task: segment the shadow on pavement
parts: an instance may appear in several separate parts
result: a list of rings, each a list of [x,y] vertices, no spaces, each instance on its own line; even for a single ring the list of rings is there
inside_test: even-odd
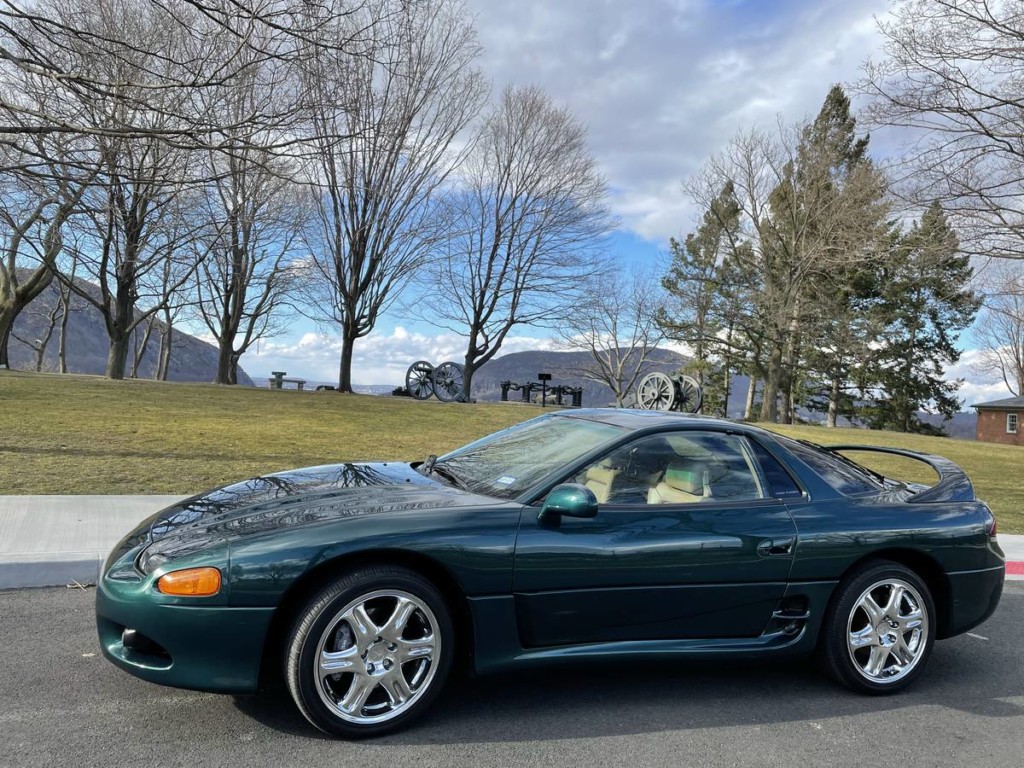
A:
[[[923,676],[907,691],[893,696],[871,697],[848,692],[818,672],[812,660],[738,663],[725,661],[690,663],[615,662],[614,667],[592,665],[451,680],[430,715],[408,730],[375,740],[375,744],[410,745],[555,740],[732,726],[817,721],[854,715],[896,713],[907,707],[938,706],[987,717],[1012,717],[1024,714],[1024,707],[1004,699],[1024,696],[1024,673],[1013,638],[1024,632],[1024,594],[1003,597],[1018,606],[1012,614],[1003,607],[978,633],[992,636],[987,640],[965,636],[937,643]],[[307,724],[284,692],[235,699],[239,710],[263,724],[288,734],[323,737],[317,730]]]

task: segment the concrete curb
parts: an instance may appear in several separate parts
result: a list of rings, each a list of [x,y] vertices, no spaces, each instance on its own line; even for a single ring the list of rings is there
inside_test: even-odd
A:
[[[115,544],[144,518],[186,497],[180,496],[0,496],[0,589],[95,583],[103,562]]]
[[[116,543],[142,520],[165,507],[182,500],[184,496],[0,496],[0,589],[9,589],[95,583],[104,560]],[[1024,535],[999,534],[999,542],[1007,557],[1007,580],[1024,581]]]

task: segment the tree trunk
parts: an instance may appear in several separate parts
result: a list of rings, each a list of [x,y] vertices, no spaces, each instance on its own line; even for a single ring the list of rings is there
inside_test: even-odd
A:
[[[834,375],[831,383],[826,426],[832,428],[836,428],[839,408],[839,400],[841,392],[841,379],[838,375]]]
[[[159,352],[157,373],[156,378],[161,381],[168,381],[170,363],[172,358],[173,341],[173,324],[174,318],[170,310],[165,304],[163,311],[164,317],[163,335],[161,337],[161,344]]]
[[[157,380],[162,381],[167,381],[169,375],[169,371],[173,342],[173,332],[170,326],[165,324],[164,332],[161,338],[161,343],[158,360],[158,366],[156,376]]]
[[[10,368],[8,352],[9,341],[14,321],[18,312],[4,308],[0,310],[0,369],[5,369]]]
[[[109,379],[124,380],[127,364],[127,359],[131,349],[132,334],[131,330],[135,312],[135,304],[133,292],[133,283],[123,275],[119,274],[116,292],[107,325],[109,341],[109,350],[105,374]]]
[[[125,369],[130,346],[130,335],[119,331],[112,336],[109,344],[108,357],[104,374],[110,379],[121,380],[125,379]]]
[[[355,337],[347,330],[343,332],[341,357],[339,367],[339,392],[352,393],[352,379],[351,375],[353,352]]]
[[[476,361],[468,356],[464,360],[464,379],[463,390],[467,403],[470,399],[470,395],[473,377],[475,373]]]
[[[793,424],[795,417],[795,397],[794,392],[797,381],[797,371],[799,358],[800,318],[800,304],[799,299],[794,305],[788,327],[787,339],[781,374],[782,390],[782,412],[780,422],[786,424]]]
[[[220,341],[218,348],[218,363],[215,381],[216,384],[227,385],[235,383],[231,381],[231,373],[233,352],[231,340],[225,336]]]
[[[778,419],[778,397],[780,388],[783,351],[782,341],[776,340],[772,345],[768,370],[763,391],[759,421],[776,423]]]
[[[727,355],[724,360],[722,373],[723,381],[723,397],[722,414],[723,418],[729,418],[729,399],[731,392],[731,378],[730,361]]]
[[[749,379],[743,418],[745,420],[750,422],[753,418],[753,412],[758,379],[752,374]]]
[[[59,329],[58,346],[58,367],[59,373],[64,374],[68,373],[66,355],[67,328],[71,309],[71,301],[70,288],[65,294],[65,287],[61,285],[60,301],[61,307],[61,317]]]
[[[135,347],[133,355],[130,378],[139,378],[139,370],[143,361],[150,339],[153,327],[153,317],[146,324],[145,330],[141,336],[141,342],[138,326],[132,334],[133,342]]]
[[[793,424],[793,399],[792,395],[793,383],[793,377],[790,371],[783,377],[783,381],[781,403],[781,409],[779,421],[783,424]]]
[[[57,322],[57,316],[60,309],[59,303],[54,305],[47,318],[48,323],[47,329],[36,350],[36,363],[35,368],[36,372],[42,372],[46,350],[52,338]]]
[[[228,373],[228,379],[227,384],[232,385],[237,385],[238,379],[238,370],[240,355],[233,352],[230,359],[230,363]]]

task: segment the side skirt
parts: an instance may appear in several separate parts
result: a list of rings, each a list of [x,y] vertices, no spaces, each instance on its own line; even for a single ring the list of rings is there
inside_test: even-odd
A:
[[[814,651],[828,602],[836,581],[798,583],[789,585],[783,600],[761,635],[747,638],[706,638],[604,642],[541,648],[524,648],[520,642],[516,623],[515,600],[512,595],[470,598],[475,638],[474,672],[484,674],[514,668],[576,662],[598,661],[623,656],[654,658],[720,658],[808,655]]]

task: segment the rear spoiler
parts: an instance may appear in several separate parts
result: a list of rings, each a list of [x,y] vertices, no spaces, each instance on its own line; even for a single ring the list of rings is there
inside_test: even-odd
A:
[[[934,502],[968,502],[976,500],[974,488],[966,473],[955,463],[943,457],[914,451],[887,447],[849,444],[821,446],[829,451],[859,451],[884,453],[920,461],[930,466],[939,476],[938,482],[934,485],[916,493],[906,501],[915,503]]]

